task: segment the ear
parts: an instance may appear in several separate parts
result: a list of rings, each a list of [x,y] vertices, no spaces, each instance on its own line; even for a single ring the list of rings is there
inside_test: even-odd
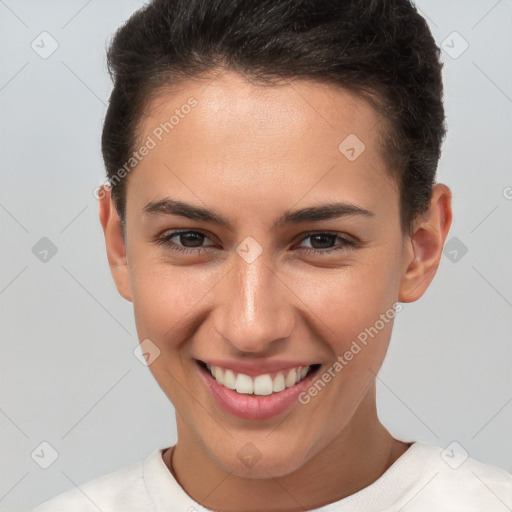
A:
[[[98,193],[99,203],[99,215],[104,234],[108,259],[112,276],[116,285],[118,291],[122,297],[131,302],[132,298],[131,292],[125,241],[123,235],[120,219],[111,196],[111,188],[103,184]]]
[[[424,294],[435,275],[441,259],[444,243],[452,222],[451,193],[450,189],[444,184],[435,184],[433,190],[428,211],[415,222],[413,234],[409,236],[404,245],[405,255],[404,263],[405,267],[401,282],[398,300],[404,303],[416,301]]]

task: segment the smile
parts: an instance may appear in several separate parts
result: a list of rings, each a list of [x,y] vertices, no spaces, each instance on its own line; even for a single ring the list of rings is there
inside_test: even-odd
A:
[[[271,372],[265,374],[260,366],[257,372],[255,366],[246,365],[243,373],[232,369],[196,360],[196,366],[200,379],[203,383],[208,394],[222,411],[246,420],[260,420],[269,419],[283,413],[294,405],[301,405],[297,398],[309,385],[321,366],[317,364],[306,365],[284,368],[280,365]]]
[[[236,374],[234,371],[205,363],[204,364],[214,379],[221,385],[240,394],[252,394],[261,396],[265,396],[280,392],[295,385],[306,377],[317,365],[312,365],[305,367],[300,367],[292,368],[288,370],[262,374],[252,377],[243,373]]]

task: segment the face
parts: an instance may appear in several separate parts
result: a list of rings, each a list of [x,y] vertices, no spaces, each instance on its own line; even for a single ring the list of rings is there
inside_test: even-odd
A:
[[[393,306],[400,297],[411,252],[400,230],[399,197],[395,183],[388,175],[379,140],[381,125],[377,112],[353,93],[317,83],[305,81],[267,87],[250,84],[234,73],[225,73],[212,80],[187,82],[178,90],[153,99],[140,126],[139,141],[149,149],[127,178],[126,262],[114,271],[120,293],[133,303],[139,340],[150,340],[150,370],[176,409],[179,436],[194,440],[217,466],[235,474],[254,477],[287,474],[299,468],[346,431],[372,386],[387,349],[393,322]],[[253,468],[243,463],[244,452],[260,460]],[[215,380],[203,363],[208,363],[223,384]],[[291,368],[308,368],[298,372],[296,379]]]

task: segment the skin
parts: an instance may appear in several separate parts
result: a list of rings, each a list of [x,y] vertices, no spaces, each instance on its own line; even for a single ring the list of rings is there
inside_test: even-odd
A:
[[[110,268],[119,293],[133,304],[139,340],[150,339],[162,352],[148,368],[175,407],[178,435],[171,468],[171,448],[164,453],[164,462],[186,492],[204,507],[221,511],[275,510],[298,511],[325,505],[357,492],[378,479],[410,446],[393,438],[377,418],[375,380],[386,353],[392,331],[392,320],[307,405],[295,404],[283,414],[267,420],[242,420],[219,409],[198,377],[194,359],[216,358],[243,361],[289,359],[322,363],[321,373],[350,348],[352,341],[397,302],[414,302],[424,294],[437,270],[452,217],[450,188],[436,183],[428,212],[416,220],[412,236],[402,234],[400,227],[399,196],[395,182],[388,174],[378,137],[383,125],[374,109],[355,94],[309,80],[264,87],[251,84],[235,73],[225,71],[210,79],[189,81],[151,101],[139,128],[140,142],[192,96],[199,102],[130,173],[127,184],[126,237],[124,241],[119,217],[106,187],[99,206]],[[271,228],[284,211],[340,201],[353,203],[374,213],[371,217],[356,215]],[[232,222],[233,230],[212,223],[168,215],[144,215],[144,205],[167,197],[212,209]],[[366,149],[351,162],[337,148],[348,134],[356,134]],[[250,265],[235,250],[249,235],[262,247],[262,252]],[[206,237],[174,237],[168,246],[155,243],[156,238],[177,229],[199,230]],[[251,468],[244,465],[236,454],[248,443],[253,443],[261,457]],[[358,241],[354,249],[335,239],[305,238],[308,231],[333,233]],[[171,250],[172,243],[191,248],[207,248],[203,254],[182,254]],[[334,246],[341,250],[323,255],[321,251]],[[318,254],[306,254],[307,249],[318,248]]]

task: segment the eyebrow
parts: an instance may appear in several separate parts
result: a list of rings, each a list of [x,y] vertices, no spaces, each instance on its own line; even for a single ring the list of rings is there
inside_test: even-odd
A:
[[[295,210],[289,210],[283,213],[276,221],[273,227],[274,229],[286,225],[320,221],[357,215],[369,217],[374,217],[374,213],[368,210],[351,203],[338,203],[330,203],[318,206],[313,206]],[[171,215],[180,216],[185,218],[217,224],[233,231],[233,227],[230,221],[214,211],[206,208],[196,206],[180,201],[166,198],[161,200],[148,202],[143,210],[146,215]]]

